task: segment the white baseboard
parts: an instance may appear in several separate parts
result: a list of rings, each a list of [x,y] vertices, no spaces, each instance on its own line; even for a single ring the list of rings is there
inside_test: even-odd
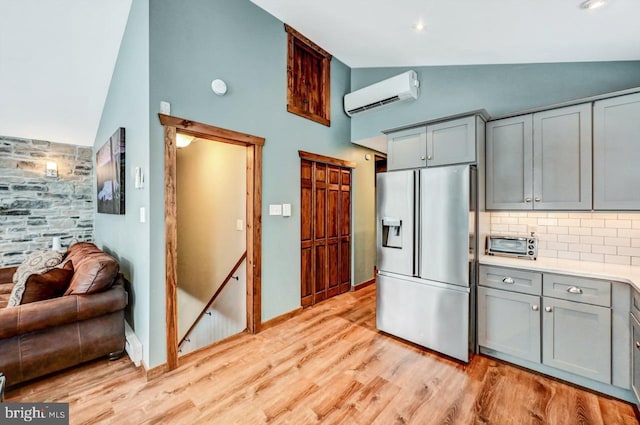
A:
[[[143,347],[140,341],[135,334],[127,322],[125,320],[125,336],[126,338],[125,349],[130,358],[134,363],[136,367],[139,367],[141,364],[143,356]]]

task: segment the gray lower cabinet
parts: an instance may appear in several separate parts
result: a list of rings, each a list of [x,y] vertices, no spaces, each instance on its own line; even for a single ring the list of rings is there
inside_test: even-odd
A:
[[[508,291],[524,293],[532,295],[542,295],[542,277],[541,273],[516,269],[512,269],[500,267],[482,265],[479,269],[479,275],[478,279],[481,286],[490,287]]]
[[[540,297],[531,295],[489,288],[480,286],[477,293],[478,323],[478,344],[531,362],[540,362],[540,344],[541,340],[540,315]]]
[[[592,206],[591,129],[591,104],[588,103],[487,122],[486,159],[486,209],[519,210],[590,210]]]
[[[594,137],[593,142],[593,170],[594,210],[640,210],[640,168],[637,163],[640,156],[640,93],[612,98],[595,102],[593,109],[594,113],[593,120]]]
[[[611,312],[609,308],[551,298],[543,297],[542,343],[543,351],[542,362],[549,366],[606,383],[611,383]]]
[[[617,315],[622,312],[628,317],[630,294],[627,287],[606,281],[551,273],[543,273],[497,266],[481,265],[479,269],[479,285],[477,289],[477,330],[478,346],[511,356],[515,362],[520,359],[604,383],[629,388],[629,365],[624,359],[629,357],[628,346],[628,324]],[[612,367],[613,357],[617,364]],[[619,300],[625,300],[621,306]],[[628,290],[619,291],[620,287]]]
[[[389,171],[394,170],[418,168],[427,166],[426,154],[427,150],[426,127],[422,126],[387,134],[387,168]]]
[[[427,139],[427,166],[435,166],[466,163],[472,163],[476,161],[476,117],[474,115],[466,117],[434,124],[427,125],[426,131]]]
[[[640,324],[633,315],[630,315],[631,328],[632,332],[632,344],[631,348],[632,352],[632,374],[631,387],[637,400],[640,401]]]

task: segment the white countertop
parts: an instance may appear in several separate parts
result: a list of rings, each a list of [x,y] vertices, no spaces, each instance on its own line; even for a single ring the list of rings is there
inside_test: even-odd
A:
[[[638,291],[640,291],[640,267],[636,266],[629,266],[582,261],[551,258],[540,258],[533,260],[494,256],[483,255],[479,259],[480,264],[532,270],[543,272],[549,272],[567,274],[628,283]]]

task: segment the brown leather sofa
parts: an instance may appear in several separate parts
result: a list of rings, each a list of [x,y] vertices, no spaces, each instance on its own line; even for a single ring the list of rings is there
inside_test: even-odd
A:
[[[76,243],[70,247],[63,261],[63,265],[70,262],[73,267],[73,274],[64,295],[40,301],[31,302],[14,307],[5,307],[6,302],[0,307],[0,373],[5,374],[7,387],[15,384],[107,355],[111,358],[119,358],[124,351],[125,342],[124,323],[124,310],[127,304],[127,295],[117,261],[90,243]],[[0,269],[0,287],[6,291],[12,285],[12,278],[16,267]]]

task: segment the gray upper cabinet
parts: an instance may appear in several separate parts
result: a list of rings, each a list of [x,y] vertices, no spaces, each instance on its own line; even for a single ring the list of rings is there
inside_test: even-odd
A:
[[[533,114],[533,153],[534,157],[533,184],[534,209],[553,210],[590,210],[592,206],[592,162],[591,104],[584,104],[541,112]]]
[[[526,210],[536,209],[543,210],[590,210],[592,205],[591,196],[591,104],[582,104],[574,106],[556,109],[494,121],[487,123],[487,160],[486,201],[487,209]]]
[[[426,127],[422,126],[388,134],[387,139],[387,168],[389,171],[393,170],[408,169],[424,167],[427,165],[426,155],[427,149]]]
[[[609,308],[550,298],[543,296],[543,360],[543,364],[605,383],[611,383],[611,312]]]
[[[389,171],[394,170],[441,166],[476,162],[477,146],[478,142],[484,135],[484,127],[485,119],[483,114],[470,113],[471,115],[417,124],[413,127],[387,133],[387,166]]]
[[[525,115],[488,122],[486,126],[487,131],[486,148],[486,209],[525,210],[531,209],[532,195],[533,157],[532,132],[532,115]]]
[[[640,93],[612,98],[595,102],[593,126],[594,130],[594,141],[593,145],[594,153],[594,210],[640,210],[640,167],[637,162],[640,157]]]
[[[429,125],[428,124],[426,129],[427,135],[427,166],[435,166],[465,163],[471,163],[476,161],[476,116],[471,116],[462,118]]]
[[[512,355],[533,362],[540,362],[541,327],[540,322],[540,297],[531,295],[505,291],[479,286],[477,294],[478,310],[478,345]]]

